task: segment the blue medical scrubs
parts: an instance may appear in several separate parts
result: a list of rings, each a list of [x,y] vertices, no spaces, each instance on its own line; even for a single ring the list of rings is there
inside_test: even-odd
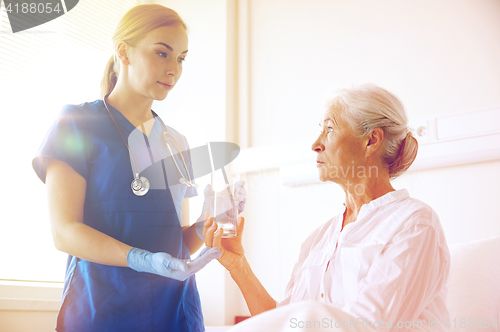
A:
[[[168,186],[168,176],[163,176],[165,183],[141,197],[134,195],[131,189],[133,174],[128,149],[110,117],[101,99],[90,103],[66,106],[49,131],[33,161],[33,166],[40,179],[45,183],[46,171],[46,157],[64,161],[83,177],[87,183],[83,220],[85,224],[131,246],[155,252],[165,252],[182,260],[190,257],[188,248],[182,237],[182,230],[179,220],[181,202],[184,197],[196,196],[196,190],[182,185]],[[62,302],[58,317],[56,330],[69,332],[112,331],[176,331],[204,331],[204,327],[200,301],[194,275],[184,281],[180,281],[148,273],[137,272],[127,267],[106,266],[70,256],[66,273]],[[124,135],[128,137],[135,128],[119,111],[109,106]],[[163,128],[157,119],[147,142],[157,147]],[[185,137],[169,127],[168,129],[184,150],[189,149]],[[163,172],[168,165],[160,161],[140,174]],[[192,168],[187,158],[188,169]]]

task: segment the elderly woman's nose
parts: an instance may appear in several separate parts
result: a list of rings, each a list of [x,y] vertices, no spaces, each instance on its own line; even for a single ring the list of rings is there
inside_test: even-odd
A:
[[[318,152],[324,151],[324,145],[320,142],[321,135],[313,144],[311,148],[312,148],[313,151]]]

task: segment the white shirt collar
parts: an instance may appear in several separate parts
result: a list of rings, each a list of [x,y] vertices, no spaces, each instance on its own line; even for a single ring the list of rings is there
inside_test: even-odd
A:
[[[382,196],[373,200],[366,204],[362,205],[358,214],[358,220],[361,215],[380,207],[385,206],[391,203],[408,198],[410,197],[407,189],[401,189],[389,192]],[[343,202],[343,208],[341,214],[345,212],[346,205]]]
[[[365,206],[365,210],[370,209],[374,209],[388,204],[397,201],[402,200],[406,198],[410,197],[408,191],[405,189],[401,189],[399,190],[391,191],[384,195],[374,200],[373,199],[370,203],[363,205]]]

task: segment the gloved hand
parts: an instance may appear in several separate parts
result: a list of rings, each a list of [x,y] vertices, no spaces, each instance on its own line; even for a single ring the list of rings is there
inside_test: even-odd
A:
[[[203,234],[203,230],[206,212],[212,213],[214,209],[214,201],[215,193],[210,184],[205,187],[204,194],[205,198],[200,216],[196,222],[196,232],[198,236],[201,240],[204,240]],[[235,200],[239,202],[238,205],[238,213],[242,213],[245,207],[247,191],[244,187],[245,183],[244,181],[239,181],[235,183]]]
[[[218,248],[211,248],[205,247],[194,260],[182,260],[175,258],[165,252],[152,253],[146,250],[135,248],[130,249],[127,255],[127,263],[129,267],[138,272],[147,272],[178,280],[183,281],[193,274],[200,270],[212,260],[220,257],[222,253]]]

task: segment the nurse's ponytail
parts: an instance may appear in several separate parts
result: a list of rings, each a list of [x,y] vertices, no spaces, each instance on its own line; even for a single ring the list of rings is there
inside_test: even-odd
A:
[[[105,68],[104,74],[103,78],[101,82],[101,98],[103,98],[113,90],[117,82],[118,76],[118,75],[114,68],[115,66],[114,56],[115,55],[111,56]]]
[[[132,47],[135,47],[145,36],[149,32],[161,27],[179,25],[186,29],[186,25],[178,14],[174,10],[158,4],[146,4],[133,7],[127,12],[119,22],[117,26],[112,39],[113,45],[113,50],[116,51],[116,47],[120,41],[125,42]],[[120,66],[119,62],[115,62],[116,58],[114,54],[107,63],[101,83],[100,96],[102,100],[106,95],[112,92],[118,81]]]

